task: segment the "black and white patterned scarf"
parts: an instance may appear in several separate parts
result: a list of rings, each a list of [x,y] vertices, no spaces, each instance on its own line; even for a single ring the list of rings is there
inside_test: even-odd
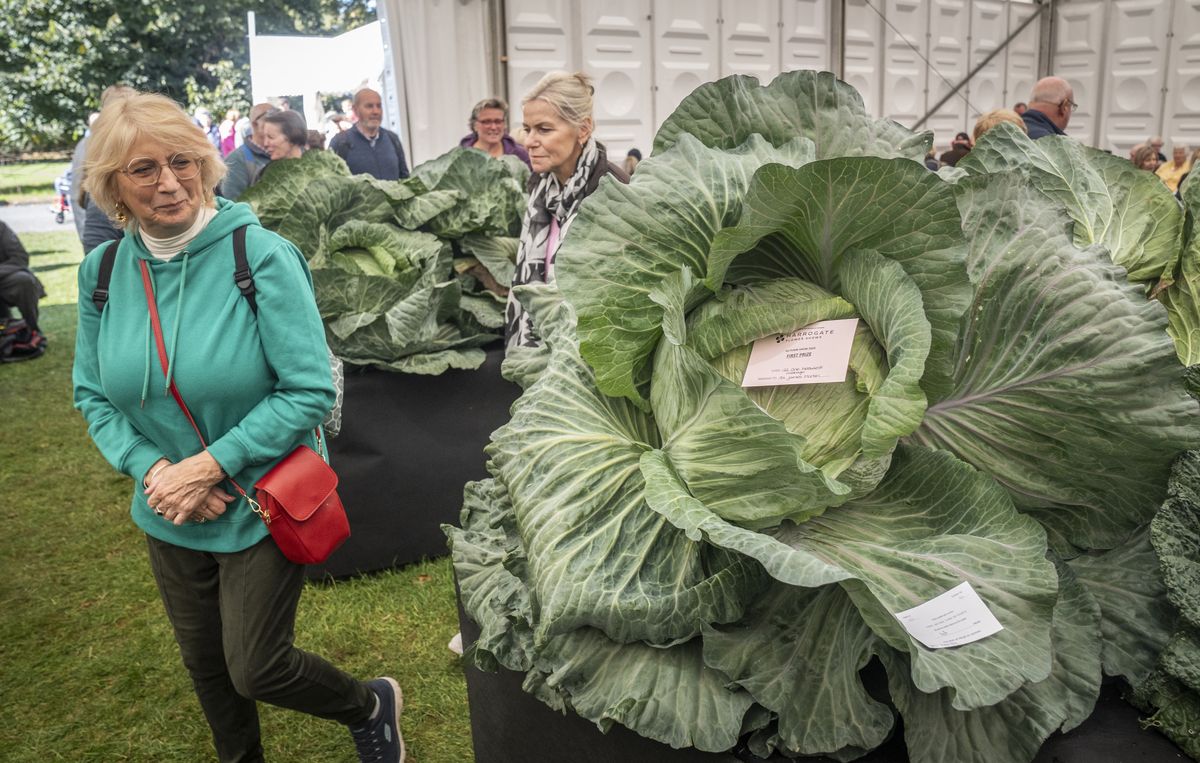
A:
[[[597,166],[600,153],[594,136],[591,136],[583,148],[574,172],[563,186],[553,172],[546,173],[531,194],[523,221],[514,275],[512,281],[513,286],[547,282],[547,258],[552,264],[558,248],[553,252],[547,252],[552,217],[557,219],[559,228],[558,241],[560,246],[588,190],[589,182],[595,172],[604,170]],[[505,337],[506,349],[518,346],[535,347],[542,343],[533,326],[531,318],[510,290],[506,306]]]

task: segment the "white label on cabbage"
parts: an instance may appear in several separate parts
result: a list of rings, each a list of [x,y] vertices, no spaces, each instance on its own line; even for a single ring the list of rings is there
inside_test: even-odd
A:
[[[842,382],[846,377],[850,353],[858,318],[819,321],[787,334],[776,334],[757,340],[752,347],[750,359],[742,383],[742,387],[776,386],[819,383]]]
[[[1002,626],[968,582],[964,582],[927,602],[895,615],[907,632],[929,649],[946,648],[974,642],[1003,630]]]

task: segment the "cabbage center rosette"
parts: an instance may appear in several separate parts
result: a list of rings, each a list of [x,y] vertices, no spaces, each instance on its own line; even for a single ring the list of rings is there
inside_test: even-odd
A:
[[[618,722],[661,742],[719,752],[746,738],[756,754],[831,755],[847,761],[883,743],[900,713],[913,762],[1027,763],[1051,732],[1075,727],[1091,713],[1103,671],[1140,680],[1154,665],[1155,634],[1167,626],[1144,587],[1156,577],[1144,530],[1162,500],[1172,459],[1200,440],[1196,404],[1185,394],[1164,314],[1097,245],[1080,246],[1065,208],[1024,169],[989,172],[950,183],[920,165],[929,139],[865,114],[855,91],[826,74],[796,71],[764,87],[739,76],[698,88],[666,123],[629,186],[605,181],[584,206],[559,254],[558,287],[521,288],[547,346],[514,364],[527,388],[489,448],[494,479],[468,486],[461,529],[449,529],[466,610],[483,631],[468,657],[481,666],[527,671],[525,690],[607,727]],[[845,382],[743,389],[751,344],[823,320],[858,319]],[[896,616],[968,582],[1003,628],[991,636],[950,648],[927,647]],[[871,697],[858,672],[875,659],[887,672],[891,706]]]

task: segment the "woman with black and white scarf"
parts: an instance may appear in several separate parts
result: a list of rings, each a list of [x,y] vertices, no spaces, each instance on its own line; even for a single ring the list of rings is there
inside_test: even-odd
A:
[[[533,172],[529,181],[530,196],[522,227],[513,286],[554,281],[554,263],[559,244],[565,236],[584,199],[596,189],[602,176],[609,173],[622,182],[628,182],[629,178],[622,168],[608,161],[604,146],[595,140],[592,95],[594,90],[587,75],[580,73],[552,72],[544,77],[523,99],[524,145],[529,154]],[[505,340],[507,349],[539,346],[540,340],[530,317],[510,291],[506,308]]]

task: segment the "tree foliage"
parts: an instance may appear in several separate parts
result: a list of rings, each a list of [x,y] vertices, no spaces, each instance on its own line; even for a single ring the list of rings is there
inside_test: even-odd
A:
[[[249,77],[246,11],[255,11],[258,31],[269,34],[338,34],[375,19],[374,0],[210,0],[200,3],[171,0],[0,0],[0,103],[0,152],[67,146],[82,133],[88,112],[97,109],[103,88],[119,82],[169,95],[191,108],[202,105],[217,114],[234,107],[249,108]]]

